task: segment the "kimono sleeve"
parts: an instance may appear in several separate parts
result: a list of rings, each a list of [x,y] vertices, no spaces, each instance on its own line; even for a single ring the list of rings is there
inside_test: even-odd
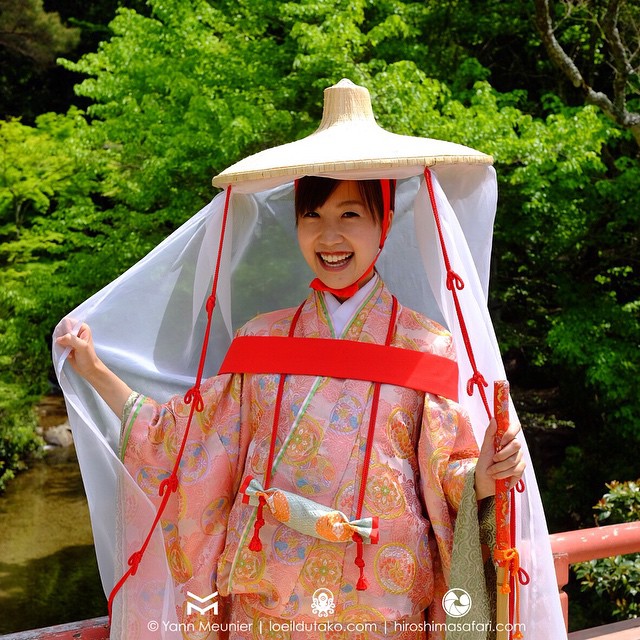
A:
[[[492,525],[495,521],[494,498],[488,498],[478,504],[475,491],[475,468],[479,452],[468,416],[460,405],[445,398],[426,394],[422,427],[418,448],[421,490],[434,536],[434,598],[428,612],[431,622],[448,622],[447,640],[486,640],[490,635],[490,621],[493,614],[490,585],[496,583],[491,561],[485,563],[482,546],[493,546]],[[455,626],[456,619],[446,616],[442,606],[442,598],[449,589],[463,589],[469,596],[474,606],[469,616],[476,624],[472,631]]]
[[[241,375],[216,376],[202,384],[201,392],[204,402],[204,411],[194,413],[178,472],[178,489],[170,497],[159,523],[164,543],[164,553],[180,621],[187,620],[186,598],[189,591],[196,594],[209,594],[217,589],[217,563],[226,541],[226,531],[229,514],[242,474],[248,443],[248,434],[243,426],[241,402],[243,379]],[[160,484],[172,473],[187,425],[191,406],[185,404],[182,398],[176,396],[164,405],[140,395],[133,403],[124,421],[121,439],[121,457],[130,477],[157,509],[162,499],[159,495]],[[140,539],[136,530],[136,513],[125,519],[130,538]],[[141,566],[146,572],[157,574],[157,567],[144,566],[146,556]]]
[[[426,394],[425,399],[421,432],[418,445],[418,458],[420,470],[420,486],[430,522],[437,541],[439,554],[445,576],[449,574],[451,553],[456,516],[461,503],[467,477],[474,472],[479,452],[467,414],[457,403],[440,396]]]
[[[203,411],[194,414],[178,474],[180,482],[189,484],[204,480],[208,474],[215,473],[219,482],[223,477],[229,479],[235,493],[241,475],[249,439],[246,430],[242,428],[241,401],[243,379],[241,375],[221,375],[203,382],[201,391],[204,403]],[[146,396],[137,395],[125,410],[121,435],[120,456],[128,471],[144,490],[145,481],[138,473],[142,467],[156,467],[159,475],[170,474],[181,446],[191,410],[191,405],[186,404],[181,396],[176,396],[163,405]],[[210,468],[210,464],[215,461],[215,469]]]

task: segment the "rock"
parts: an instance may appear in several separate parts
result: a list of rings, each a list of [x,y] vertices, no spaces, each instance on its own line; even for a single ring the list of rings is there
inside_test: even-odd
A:
[[[73,445],[73,441],[71,429],[68,423],[65,423],[45,430],[43,436],[45,441],[50,444],[63,447],[68,447]]]

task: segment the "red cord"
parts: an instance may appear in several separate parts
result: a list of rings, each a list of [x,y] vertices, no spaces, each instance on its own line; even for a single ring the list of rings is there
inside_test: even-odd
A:
[[[275,448],[285,380],[287,375],[281,372],[278,386],[271,433],[270,444],[263,486],[265,491],[269,490],[272,474],[272,470],[275,454]],[[249,545],[250,550],[259,552],[262,548],[262,544],[259,535],[260,530],[265,522],[263,515],[264,504],[266,502],[264,497],[260,497],[254,527],[254,533]],[[304,301],[297,310],[292,320],[288,335],[288,337],[293,337],[295,329],[303,308]]]
[[[474,374],[467,382],[467,395],[473,395],[473,387],[477,386],[489,420],[493,417],[490,409],[485,390],[488,385],[484,377],[478,370],[470,339],[457,293],[464,288],[464,280],[452,269],[445,243],[436,201],[430,170],[425,168],[424,174],[441,247],[446,271],[446,287],[451,291],[459,324],[468,358]]]
[[[457,292],[464,288],[464,280],[452,269],[445,243],[430,170],[425,168],[424,174],[446,269],[446,288],[451,291],[460,328],[465,348],[473,373],[471,377],[467,382],[467,392],[469,396],[473,395],[473,387],[477,386],[489,420],[493,418],[485,392],[488,383],[478,369]],[[530,579],[526,571],[519,566],[518,555],[515,549],[516,527],[516,509],[514,488],[511,492],[510,535],[512,548],[505,551],[515,554],[515,562],[509,561],[509,587],[510,592],[509,605],[509,618],[511,622],[516,617],[519,624],[519,602],[516,602],[516,595],[519,591],[519,584],[529,584]],[[515,633],[510,632],[510,636],[515,640],[522,637],[518,627]],[[520,480],[516,488],[521,493],[524,489],[524,482]],[[497,550],[496,553],[505,552],[504,550]],[[515,579],[520,583],[515,584]]]
[[[356,512],[356,519],[361,519],[367,483],[378,409],[381,384],[378,381],[374,386],[372,405],[369,422],[365,452],[360,479],[360,484]],[[366,590],[368,585],[364,572],[365,562],[363,556],[363,541],[360,534],[354,532],[353,539],[356,543],[356,555],[355,564],[359,567],[360,575],[356,587],[358,591]],[[395,329],[397,315],[398,303],[394,295],[393,300],[391,316],[385,341],[385,346],[390,346]]]
[[[162,499],[153,522],[140,549],[131,555],[128,561],[130,568],[120,579],[113,588],[108,599],[108,605],[109,621],[111,622],[113,604],[115,597],[130,576],[135,575],[154,532],[165,510],[171,495],[177,491],[179,481],[177,475],[187,441],[194,413],[203,411],[204,403],[200,389],[204,368],[213,313],[215,306],[218,280],[230,202],[231,186],[226,189],[226,195],[215,271],[211,293],[206,303],[207,321],[196,379],[193,387],[187,391],[184,397],[185,404],[191,405],[190,411],[179,451],[170,475],[160,485],[158,494]]]

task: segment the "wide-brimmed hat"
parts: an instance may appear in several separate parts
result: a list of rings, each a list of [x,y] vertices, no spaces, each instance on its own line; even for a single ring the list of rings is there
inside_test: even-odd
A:
[[[322,121],[314,133],[297,141],[271,148],[250,156],[236,163],[213,178],[213,185],[221,188],[231,185],[241,187],[252,181],[273,185],[287,182],[306,175],[335,175],[346,174],[350,177],[390,177],[403,178],[421,174],[424,168],[438,164],[491,164],[493,160],[491,156],[460,144],[434,139],[394,134],[380,127],[375,120],[369,90],[344,79],[324,91],[324,105]]]

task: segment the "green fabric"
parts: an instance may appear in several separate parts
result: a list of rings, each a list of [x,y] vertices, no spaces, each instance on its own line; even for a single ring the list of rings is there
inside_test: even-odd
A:
[[[120,457],[124,462],[124,452],[125,452],[132,426],[143,403],[138,403],[136,413],[132,416],[130,415],[137,402],[141,397],[140,393],[134,391],[129,396],[124,406],[121,419],[120,442],[119,447]]]
[[[484,499],[479,508],[475,492],[475,475],[472,471],[466,478],[462,499],[456,520],[449,585],[450,589],[463,589],[471,597],[471,608],[465,616],[459,617],[447,616],[446,640],[490,640],[495,637],[495,632],[492,628],[495,617],[495,573],[491,557],[484,567],[482,557],[481,544],[487,544],[491,550],[495,542],[495,504],[493,498]]]

